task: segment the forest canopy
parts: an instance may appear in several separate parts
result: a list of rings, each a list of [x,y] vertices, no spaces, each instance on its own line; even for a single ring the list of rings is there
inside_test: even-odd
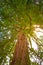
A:
[[[9,65],[12,59],[16,44],[16,43],[18,39],[18,32],[21,31],[22,31],[22,34],[23,32],[25,36],[26,36],[29,48],[29,56],[31,64],[32,65],[42,65],[43,61],[42,63],[43,59],[43,0],[0,0],[0,65]],[[32,46],[32,42],[33,41],[35,45],[36,43],[37,49],[34,49]],[[31,60],[31,58],[36,59],[33,63]],[[39,37],[37,36],[39,35]],[[38,35],[37,34],[38,32]]]

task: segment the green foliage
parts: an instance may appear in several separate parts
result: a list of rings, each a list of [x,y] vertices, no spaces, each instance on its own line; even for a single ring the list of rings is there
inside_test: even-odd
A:
[[[4,63],[6,62],[6,56],[8,56],[8,57],[12,57],[12,55],[11,55],[13,52],[15,48],[15,43],[17,42],[13,40],[17,40],[17,34],[20,29],[23,31],[24,34],[26,35],[27,38],[29,39],[29,37],[33,37],[34,38],[33,35],[34,35],[34,32],[33,32],[35,28],[33,26],[35,24],[35,25],[40,25],[40,28],[42,28],[43,29],[43,2],[42,2],[43,0],[40,0],[39,4],[37,4],[34,2],[35,0],[32,1],[32,0],[0,0],[0,65],[2,64],[2,61]],[[39,41],[36,40],[36,38],[35,38],[35,41],[37,41],[38,44],[37,45],[39,46],[40,49],[42,49],[42,47],[39,46],[40,43],[38,43]],[[43,56],[43,54],[42,55],[40,54],[40,56]],[[35,52],[32,50],[32,52]],[[31,43],[30,40],[29,41]],[[43,40],[41,42],[43,42]],[[29,33],[29,36],[28,36]],[[3,61],[3,60],[5,60]],[[41,50],[40,50],[41,51]],[[41,53],[41,52],[40,52]],[[37,54],[36,54],[37,55]],[[3,65],[4,65],[4,64]]]

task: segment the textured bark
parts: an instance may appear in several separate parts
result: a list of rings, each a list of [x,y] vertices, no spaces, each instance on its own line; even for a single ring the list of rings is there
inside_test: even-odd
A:
[[[14,54],[13,59],[10,65],[30,65],[29,55],[28,50],[28,45],[27,40],[24,34],[21,33],[23,32],[19,32],[18,35],[18,39],[15,50]]]

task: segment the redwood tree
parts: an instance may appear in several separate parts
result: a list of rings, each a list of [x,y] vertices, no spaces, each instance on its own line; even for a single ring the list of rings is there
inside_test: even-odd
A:
[[[5,65],[6,62],[6,65],[7,65],[7,58],[9,61],[12,60],[11,65],[18,65],[16,64],[21,65],[30,65],[30,62],[31,58],[33,55],[39,59],[37,60],[41,60],[42,62],[43,58],[43,51],[42,53],[43,47],[43,43],[42,45],[43,39],[39,39],[36,34],[37,30],[36,28],[39,28],[37,29],[41,28],[39,31],[41,31],[43,33],[41,30],[42,29],[43,29],[43,0],[0,0],[0,65]],[[32,41],[33,41],[37,44],[38,48],[38,50],[35,50],[32,46]],[[12,55],[13,53],[13,57],[12,59]],[[17,41],[17,42],[14,41],[18,40]],[[8,58],[9,56],[10,60]],[[41,38],[43,38],[42,36]],[[36,65],[36,63],[34,64]],[[30,57],[30,60],[29,59]],[[31,62],[32,64],[32,61]]]

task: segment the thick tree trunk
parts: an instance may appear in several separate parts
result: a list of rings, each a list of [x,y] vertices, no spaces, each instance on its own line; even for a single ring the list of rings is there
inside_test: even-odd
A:
[[[18,35],[18,39],[15,50],[13,58],[11,65],[30,65],[29,55],[28,50],[28,45],[27,40],[24,34],[21,33],[23,32],[19,32]]]

